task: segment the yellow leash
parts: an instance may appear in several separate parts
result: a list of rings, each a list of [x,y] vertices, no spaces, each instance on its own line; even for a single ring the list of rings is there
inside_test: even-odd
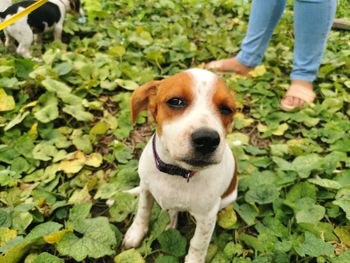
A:
[[[49,1],[47,0],[39,0],[18,13],[12,16],[8,19],[0,24],[0,30],[2,30],[8,26],[14,23],[21,18],[29,14],[47,2]]]

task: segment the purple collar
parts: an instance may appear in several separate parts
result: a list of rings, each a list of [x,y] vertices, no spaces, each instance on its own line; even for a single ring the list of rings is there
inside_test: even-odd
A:
[[[152,139],[152,145],[153,153],[155,161],[156,166],[158,170],[164,173],[171,174],[169,175],[181,176],[186,179],[187,179],[187,182],[189,182],[189,179],[196,174],[195,173],[195,172],[190,170],[184,169],[180,167],[170,164],[168,164],[162,161],[159,156],[156,150],[156,135],[154,135]]]

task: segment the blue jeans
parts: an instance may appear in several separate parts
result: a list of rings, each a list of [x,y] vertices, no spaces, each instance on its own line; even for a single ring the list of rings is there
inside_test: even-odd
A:
[[[336,0],[294,0],[294,33],[295,37],[293,69],[291,75],[291,80],[303,80],[311,82],[315,79],[319,69],[323,53],[326,47],[327,38],[335,15],[337,2]],[[240,52],[236,57],[239,62],[246,66],[253,67],[261,64],[263,57],[273,32],[283,13],[287,0],[252,0],[251,10],[248,27],[248,31],[242,43]]]

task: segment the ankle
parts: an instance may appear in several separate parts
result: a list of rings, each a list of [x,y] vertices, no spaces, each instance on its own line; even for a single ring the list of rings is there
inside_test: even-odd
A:
[[[313,85],[312,82],[310,82],[303,80],[292,80],[291,83],[291,85],[299,85],[307,88],[311,90],[313,89]]]

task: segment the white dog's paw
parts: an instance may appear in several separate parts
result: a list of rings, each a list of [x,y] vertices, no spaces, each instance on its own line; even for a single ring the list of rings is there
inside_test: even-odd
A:
[[[206,251],[199,250],[195,250],[195,252],[190,246],[188,253],[185,258],[185,263],[205,263]]]
[[[130,248],[135,248],[139,246],[141,242],[148,230],[147,227],[140,225],[132,224],[131,226],[126,233],[123,242],[123,247],[127,249]]]

